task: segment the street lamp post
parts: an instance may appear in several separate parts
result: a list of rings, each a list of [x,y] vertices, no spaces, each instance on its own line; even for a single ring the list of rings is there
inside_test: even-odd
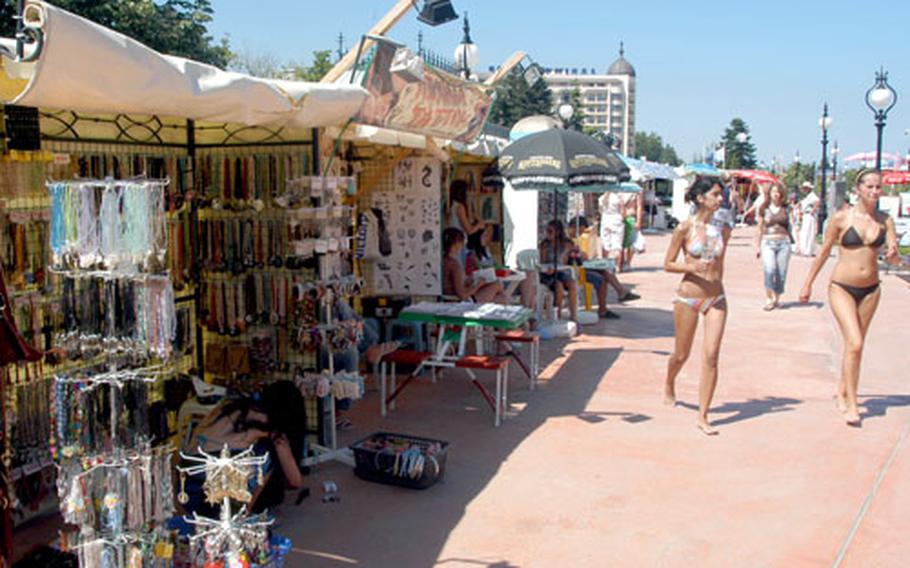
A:
[[[821,142],[822,146],[821,165],[821,204],[819,210],[819,221],[818,226],[820,231],[824,225],[827,213],[827,156],[828,130],[832,124],[832,119],[828,114],[828,104],[824,103],[822,116],[819,120],[819,125],[822,131],[822,137]]]
[[[865,101],[868,107],[873,111],[877,133],[876,156],[876,171],[881,172],[881,154],[883,130],[888,112],[896,105],[897,94],[893,88],[887,83],[888,73],[881,69],[876,73],[874,85],[866,92]]]
[[[466,80],[470,79],[471,70],[479,61],[479,50],[470,37],[470,28],[467,11],[465,12],[463,28],[464,34],[461,43],[456,47],[455,54],[456,63],[463,74]]]
[[[570,121],[574,115],[574,107],[568,102],[562,102],[557,109],[557,113],[560,118],[563,122],[564,128],[568,129]]]

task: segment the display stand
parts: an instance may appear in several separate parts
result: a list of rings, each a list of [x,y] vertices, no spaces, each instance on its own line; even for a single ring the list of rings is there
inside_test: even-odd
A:
[[[267,562],[268,548],[268,529],[274,523],[263,514],[247,517],[247,504],[253,499],[247,484],[258,469],[259,484],[262,485],[263,468],[269,459],[267,455],[259,456],[253,455],[253,446],[233,457],[229,448],[225,443],[219,455],[212,455],[199,448],[197,455],[180,454],[182,459],[195,465],[177,468],[181,476],[206,474],[206,481],[204,486],[208,502],[220,503],[219,517],[215,519],[200,516],[196,513],[186,519],[188,523],[197,527],[196,533],[190,537],[191,549],[191,560],[194,566],[201,565],[198,560],[203,560],[206,565],[224,560],[228,566],[240,565],[244,556],[260,557]],[[232,512],[232,501],[244,503],[238,512]],[[182,489],[178,499],[185,503],[188,498]]]
[[[292,241],[291,246],[299,250],[308,248],[312,245],[319,263],[318,276],[320,282],[328,283],[340,281],[345,275],[345,255],[350,254],[352,238],[344,231],[353,221],[353,209],[342,205],[341,187],[354,182],[349,178],[321,177],[293,179],[288,182],[289,190],[302,199],[309,199],[315,207],[310,211],[300,209],[295,217],[310,221],[312,239]],[[320,423],[324,425],[324,443],[310,445],[313,455],[303,459],[303,465],[312,466],[329,461],[337,461],[351,467],[355,465],[353,454],[349,448],[337,448],[336,408],[334,394],[330,393],[322,398],[322,411],[324,415]],[[320,294],[318,305],[321,345],[326,346],[328,376],[335,377],[333,334],[337,332],[333,305],[340,290],[332,286],[326,286],[324,293]],[[296,228],[292,226],[291,233],[296,235]]]
[[[323,407],[327,407],[327,419],[329,426],[326,433],[327,445],[315,444],[311,446],[314,455],[303,460],[303,465],[310,467],[322,463],[330,461],[336,461],[351,467],[356,466],[353,453],[349,448],[337,448],[337,430],[334,394],[330,394],[323,398]],[[330,326],[334,325],[334,320],[332,306],[334,300],[332,292],[328,291],[323,297],[322,304],[325,308],[326,318],[326,324]],[[333,354],[330,350],[328,358],[328,369],[330,376],[335,376],[334,359]]]
[[[78,527],[78,533],[64,533],[62,547],[77,551],[80,567],[113,566],[147,567],[171,566],[174,548],[164,524],[174,511],[169,447],[152,448],[148,431],[148,387],[171,373],[172,346],[176,332],[176,315],[172,282],[165,271],[168,246],[164,206],[165,181],[80,180],[75,182],[49,184],[52,206],[51,247],[54,253],[53,270],[63,278],[65,329],[56,343],[70,352],[69,357],[87,362],[82,369],[55,376],[55,456],[59,463],[58,489],[64,521]],[[132,423],[123,423],[128,410]]]

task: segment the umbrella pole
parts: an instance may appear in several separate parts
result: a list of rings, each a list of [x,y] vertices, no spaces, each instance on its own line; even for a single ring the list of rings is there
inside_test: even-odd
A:
[[[553,241],[554,257],[553,256],[554,278],[555,278],[557,273],[558,261],[558,242],[560,235],[556,235]],[[554,221],[558,222],[559,218],[558,211],[558,193],[556,189],[553,190],[554,204]],[[557,226],[554,225],[554,232],[555,234]]]

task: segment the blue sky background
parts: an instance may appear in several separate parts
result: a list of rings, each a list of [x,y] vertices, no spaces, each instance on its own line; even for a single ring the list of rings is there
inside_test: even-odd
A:
[[[908,154],[910,145],[910,49],[910,0],[827,1],[799,0],[673,2],[668,0],[622,3],[591,0],[537,1],[499,0],[452,0],[457,12],[469,11],[473,39],[480,49],[481,69],[502,63],[513,51],[523,50],[544,67],[593,67],[602,73],[616,57],[620,39],[626,43],[626,56],[637,71],[637,130],[656,131],[688,161],[707,144],[718,140],[732,117],[742,117],[749,125],[761,160],[790,163],[798,149],[804,161],[820,159],[818,118],[827,99],[834,122],[830,137],[839,142],[842,158],[854,152],[874,150],[875,132],[871,113],[864,104],[864,95],[880,65],[889,71],[889,81],[898,93],[897,106],[890,112],[884,138],[885,151]],[[270,53],[282,60],[309,61],[314,50],[336,48],[338,32],[344,33],[347,48],[394,4],[394,0],[261,0],[256,3],[238,0],[213,0],[215,19],[211,28],[217,38],[228,34],[233,48],[254,53]],[[433,28],[418,23],[414,10],[391,31],[390,37],[416,47],[418,30],[423,30],[425,46],[449,57],[462,36],[461,20]]]

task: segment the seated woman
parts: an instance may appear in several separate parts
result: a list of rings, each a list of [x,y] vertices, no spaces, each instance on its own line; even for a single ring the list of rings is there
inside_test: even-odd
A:
[[[495,263],[489,248],[493,235],[493,225],[487,225],[484,229],[469,236],[467,240],[467,246],[468,252],[466,262],[466,271],[469,277],[476,270],[495,267]],[[533,309],[535,305],[537,278],[527,277],[520,284],[518,288],[523,306]]]
[[[302,457],[306,424],[304,398],[291,381],[278,381],[265,388],[257,399],[247,397],[226,401],[213,410],[196,428],[190,441],[184,449],[185,453],[192,454],[201,449],[211,454],[218,454],[225,444],[234,453],[239,453],[253,446],[257,455],[268,455],[268,461],[265,467],[262,484],[258,486],[256,475],[250,481],[253,498],[249,505],[250,511],[259,512],[282,503],[285,490],[303,487],[303,476],[298,465]],[[186,478],[184,489],[189,500],[184,506],[189,516],[194,512],[211,517],[217,515],[217,508],[207,503],[203,488],[204,474]]]
[[[461,301],[473,301],[479,303],[493,302],[507,305],[508,301],[501,284],[498,280],[491,282],[478,281],[474,282],[469,281],[460,260],[461,253],[465,245],[465,236],[459,229],[449,228],[443,232],[443,248],[444,252],[443,271],[443,294],[457,297]]]
[[[575,249],[565,230],[561,221],[555,220],[549,222],[546,228],[546,238],[539,243],[540,266],[540,282],[551,289],[554,293],[555,304],[557,308],[557,317],[561,317],[561,308],[563,296],[567,293],[571,320],[577,322],[578,294],[577,282],[570,270],[558,270],[554,265],[568,265],[570,253]]]
[[[467,239],[467,247],[466,272],[469,275],[476,270],[493,267],[495,263],[488,246],[492,243],[493,229],[492,225],[487,225],[484,229],[471,234]]]

